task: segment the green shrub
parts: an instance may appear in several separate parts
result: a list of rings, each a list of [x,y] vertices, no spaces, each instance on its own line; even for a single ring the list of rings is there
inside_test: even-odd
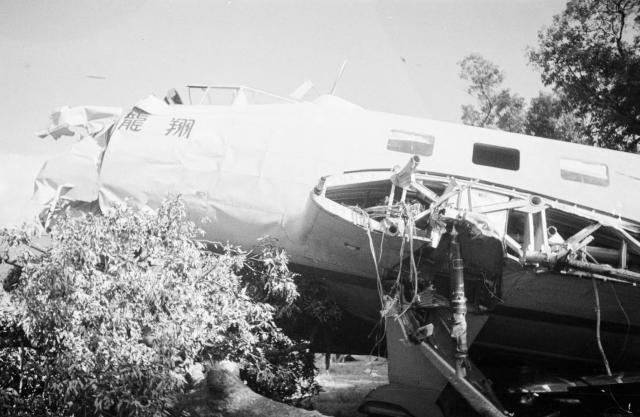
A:
[[[200,233],[194,223],[186,220],[185,207],[179,199],[165,201],[156,212],[141,211],[129,205],[119,206],[100,216],[89,214],[73,215],[67,210],[60,210],[51,229],[52,246],[43,255],[24,252],[17,262],[23,268],[19,283],[11,293],[11,300],[0,305],[0,331],[6,332],[9,342],[0,347],[0,412],[7,415],[89,415],[156,416],[168,413],[179,394],[188,389],[187,371],[194,363],[209,360],[229,359],[239,362],[251,387],[278,400],[288,400],[317,392],[313,354],[296,348],[302,341],[289,339],[275,323],[276,316],[287,312],[298,295],[293,275],[288,269],[286,255],[267,239],[255,252],[247,253],[230,246],[216,245],[216,252],[208,251],[197,239]],[[3,230],[1,237],[11,246],[29,244],[29,234]]]

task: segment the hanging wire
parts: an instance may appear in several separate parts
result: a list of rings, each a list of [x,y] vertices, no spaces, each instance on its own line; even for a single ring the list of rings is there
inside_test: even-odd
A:
[[[418,272],[415,260],[414,252],[413,239],[415,231],[415,221],[412,212],[409,207],[405,206],[407,214],[407,219],[406,226],[407,224],[409,242],[410,248],[410,280],[413,276],[414,286],[414,294],[412,302],[417,300],[418,294]]]
[[[599,349],[604,361],[608,376],[612,376],[607,359],[604,353],[600,339],[600,313],[598,292],[596,282],[596,278],[592,277],[593,286],[596,298],[597,326],[597,336]],[[627,326],[623,346],[618,356],[615,361],[617,363],[622,357],[626,350],[631,325],[630,320],[626,311],[622,305],[617,294],[615,287],[611,281],[608,281],[616,300],[625,318]],[[618,410],[628,415],[634,414],[629,410],[624,409],[620,404],[609,387],[608,386],[607,392],[615,404]],[[587,255],[594,263],[598,264],[598,261],[590,254],[585,249],[584,251]]]
[[[630,410],[623,408],[622,406],[616,398],[612,391],[610,386],[606,387],[607,392],[615,404],[615,407],[620,411],[627,415],[633,415],[634,413]]]
[[[379,272],[379,263],[381,259],[383,250],[384,232],[382,235],[379,254],[377,258],[374,244],[371,232],[370,221],[370,216],[368,212],[357,206],[353,206],[352,209],[357,212],[361,213],[364,217],[366,221],[366,225],[365,229],[368,237],[370,251],[374,265],[376,276],[377,289],[380,303],[380,308],[384,310],[385,307],[384,302],[384,291],[381,278]],[[384,314],[381,314],[381,318],[380,320],[368,335],[370,337],[375,331],[377,333],[375,342],[369,354],[372,355],[377,348],[379,354],[380,352],[379,346],[380,347],[386,333],[384,325]]]
[[[374,351],[377,351],[378,354],[375,356],[380,356],[380,347],[384,339],[386,332],[384,320],[382,316],[368,335],[369,339],[375,332],[376,334],[376,339],[369,353],[370,356],[373,355]]]
[[[623,346],[620,352],[614,362],[616,363],[621,359],[624,354],[626,350],[630,333],[631,323],[630,319],[619,298],[615,287],[611,281],[608,281],[617,303],[625,318],[626,324],[627,325],[625,335]],[[600,264],[586,249],[582,249],[586,254],[595,264]]]
[[[597,344],[608,376],[612,376],[611,370],[605,353],[602,345],[601,338],[601,332],[600,328],[601,324],[601,316],[599,294],[595,277],[592,277],[592,283],[593,285],[596,304],[596,334]]]
[[[497,300],[501,303],[504,303],[504,300],[497,295],[494,290],[490,288],[487,284],[487,280],[486,275],[483,271],[482,274],[482,282],[483,286],[487,292],[488,292],[491,297]]]
[[[418,297],[418,270],[415,261],[413,241],[415,223],[412,212],[405,203],[403,207],[404,216],[403,217],[405,225],[400,254],[400,265],[398,273],[397,281],[400,282],[402,271],[402,263],[404,256],[404,250],[405,240],[409,241],[410,252],[409,256],[410,260],[409,271],[409,280],[413,281],[414,289],[414,293],[412,298],[408,304],[397,317],[399,317],[405,314]],[[400,299],[404,299],[404,292],[401,285],[400,288]]]
[[[377,286],[380,303],[381,308],[384,308],[383,289],[381,279],[379,272],[378,262],[376,258],[374,245],[370,230],[367,224],[367,230],[366,228],[371,253],[374,264],[376,274],[377,282]]]
[[[383,247],[384,239],[386,234],[384,232],[381,237],[380,245],[379,250],[378,259],[378,263],[382,262],[381,261],[383,251]]]
[[[400,260],[398,266],[398,274],[396,280],[396,284],[398,288],[399,292],[399,296],[400,306],[402,309],[403,299],[404,301],[403,286],[401,281],[402,269],[403,265],[405,241],[404,236],[401,242],[400,253]]]
[[[611,288],[618,305],[623,314],[625,318],[627,327],[626,328],[625,336],[622,348],[618,356],[614,362],[617,363],[623,356],[626,351],[627,346],[630,333],[631,323],[630,319],[619,298],[617,292],[613,283],[609,282]]]
[[[369,245],[370,252],[373,260],[376,274],[376,278],[378,294],[380,302],[380,307],[384,308],[383,290],[382,283],[379,271],[378,261],[376,257],[376,252],[371,233],[370,222],[370,217],[368,213],[363,209],[359,207],[355,206],[353,209],[363,215],[366,221],[366,225],[365,229],[368,237]]]

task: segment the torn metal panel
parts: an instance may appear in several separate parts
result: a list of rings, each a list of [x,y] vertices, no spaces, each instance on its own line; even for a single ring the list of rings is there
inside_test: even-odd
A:
[[[93,137],[87,136],[74,145],[70,153],[61,155],[46,162],[38,174],[35,181],[35,189],[33,199],[39,204],[45,204],[55,197],[62,198],[72,201],[92,202],[98,200],[98,166],[103,149]]]
[[[81,136],[97,136],[101,133],[106,131],[120,115],[122,111],[120,107],[90,106],[81,106],[72,108],[65,106],[55,110],[51,115],[49,126],[44,130],[37,133],[39,137],[44,138],[48,136],[58,139],[62,136],[73,136],[77,134]]]
[[[328,199],[313,195],[311,200],[317,205],[314,210],[313,219],[304,241],[305,255],[311,259],[316,259],[330,269],[360,276],[375,276],[384,273],[395,266],[399,259],[409,256],[408,245],[401,253],[403,237],[396,232],[391,232],[388,225],[371,218],[364,210],[356,210],[336,203]],[[372,256],[376,258],[380,269],[376,272]],[[418,249],[424,242],[418,242],[414,249]],[[370,248],[372,244],[376,252],[372,255]]]
[[[34,192],[32,200],[42,207],[49,207],[51,203],[61,199],[72,202],[91,203],[98,200],[100,162],[107,144],[111,128],[121,113],[121,108],[91,106],[73,107],[65,107],[58,109],[52,113],[49,128],[39,133],[40,137],[50,136],[57,140],[62,136],[74,136],[79,138],[68,153],[60,155],[47,161],[41,169],[36,178]]]

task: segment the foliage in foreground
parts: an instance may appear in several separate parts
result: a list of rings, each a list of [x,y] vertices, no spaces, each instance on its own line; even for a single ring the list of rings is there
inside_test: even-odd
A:
[[[194,224],[186,220],[184,207],[179,199],[163,203],[156,213],[143,212],[128,206],[121,206],[101,216],[87,214],[73,216],[61,210],[51,231],[52,247],[43,254],[24,251],[16,261],[22,268],[22,276],[9,297],[0,301],[0,415],[90,415],[153,416],[168,414],[180,394],[189,388],[188,370],[194,363],[214,359],[229,359],[239,362],[251,387],[275,399],[284,400],[316,392],[313,355],[296,347],[301,342],[289,339],[274,322],[277,316],[290,309],[298,294],[284,253],[265,240],[256,253],[245,253],[236,248],[217,246],[217,253],[204,250],[203,244],[197,242],[198,230]],[[4,230],[0,238],[11,246],[30,244],[29,234]],[[6,250],[2,258],[11,257]]]

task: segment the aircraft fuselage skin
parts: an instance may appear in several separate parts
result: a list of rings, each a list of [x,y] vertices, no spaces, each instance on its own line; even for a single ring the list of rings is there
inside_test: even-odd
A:
[[[99,196],[102,207],[129,197],[138,204],[154,207],[169,194],[180,194],[189,203],[194,219],[208,218],[211,222],[200,224],[212,239],[253,247],[257,238],[267,234],[278,239],[296,263],[320,267],[305,253],[304,246],[309,219],[305,218],[311,193],[321,177],[351,171],[380,169],[389,171],[395,166],[404,166],[413,153],[410,143],[423,138],[432,138],[432,155],[422,157],[417,170],[480,180],[565,202],[639,223],[640,203],[637,192],[640,187],[640,158],[636,155],[517,134],[364,110],[330,95],[315,103],[236,106],[167,106],[145,116],[135,129],[123,118],[116,125],[102,160],[99,175]],[[506,169],[473,162],[480,144],[508,150],[517,155],[517,168]],[[565,171],[578,162],[604,176],[600,185],[566,179]],[[404,152],[391,150],[390,138],[402,134],[408,144]],[[171,129],[176,123],[190,124],[188,130]]]
[[[528,136],[364,110],[335,97],[327,96],[314,103],[236,106],[165,106],[150,114],[138,115],[138,125],[124,117],[115,125],[100,166],[100,203],[103,208],[127,198],[142,206],[156,207],[168,194],[180,194],[188,206],[190,215],[206,233],[206,239],[253,247],[260,236],[271,235],[287,251],[292,263],[309,268],[353,276],[355,281],[374,282],[371,266],[354,265],[349,260],[349,242],[340,245],[323,243],[323,231],[329,236],[339,233],[316,223],[318,213],[310,198],[321,177],[351,171],[374,170],[390,171],[394,166],[403,166],[424,143],[430,144],[429,156],[422,155],[418,170],[480,181],[541,196],[638,224],[640,209],[640,158],[635,155]],[[577,317],[592,323],[591,301],[576,309],[572,304],[577,299],[593,298],[580,290],[576,299],[574,283],[531,276],[527,273],[504,283],[506,305],[519,311],[528,321],[547,313],[546,318]],[[356,316],[375,320],[379,310],[373,294],[366,303],[358,303],[356,289],[346,282],[343,288],[351,288],[341,298]],[[477,160],[480,145],[516,157],[516,163],[503,167]],[[565,174],[576,164],[593,170],[597,181],[579,182]],[[619,326],[625,321],[620,312],[608,311],[603,314]],[[528,295],[530,282],[545,283],[535,296]],[[566,285],[562,299],[550,296]],[[627,300],[626,307],[635,313],[637,303]],[[616,301],[607,296],[608,304],[618,309]],[[504,326],[512,318],[504,312]],[[524,310],[541,314],[524,314]],[[369,248],[357,248],[364,253]]]
[[[385,222],[371,219],[362,210],[384,205],[381,188],[391,185],[389,178],[410,160],[416,160],[414,171],[436,186],[441,197],[458,184],[469,191],[467,208],[471,209],[472,184],[479,184],[472,199],[498,205],[514,201],[514,196],[531,200],[531,205],[546,204],[560,231],[572,233],[590,223],[604,223],[610,229],[600,237],[606,247],[598,249],[606,256],[617,256],[611,240],[620,235],[633,243],[640,233],[640,158],[635,155],[553,140],[366,110],[333,96],[324,96],[313,102],[292,102],[266,105],[165,105],[158,101],[142,102],[114,123],[98,167],[97,196],[102,210],[126,199],[142,207],[156,208],[169,195],[181,195],[190,216],[206,232],[205,240],[228,242],[249,249],[267,234],[286,250],[294,268],[324,277],[342,308],[357,320],[374,323],[381,319],[376,281],[380,275],[387,279],[400,260],[410,255],[405,251],[400,255],[403,237],[372,230]],[[494,265],[490,272],[501,280],[500,301],[486,320],[478,320],[484,327],[475,342],[478,348],[552,360],[593,363],[600,358],[595,339],[592,280],[551,268],[545,271],[516,262],[526,258],[529,248],[539,244],[527,239],[512,238],[543,226],[544,243],[550,252],[546,224],[536,227],[530,210],[513,216],[519,223],[514,226],[509,208],[492,225],[494,235],[510,239],[510,242],[489,239],[493,243],[492,259],[483,260],[483,245],[467,253],[471,264]],[[615,281],[599,284],[604,345],[625,368],[638,369],[640,363],[640,289]],[[439,258],[433,235],[416,243],[415,252]],[[508,257],[507,242],[520,255]],[[638,246],[631,245],[629,256],[638,257]],[[385,248],[384,253],[371,253],[371,246]],[[410,199],[424,191],[410,191]],[[359,196],[350,199],[351,190]]]

